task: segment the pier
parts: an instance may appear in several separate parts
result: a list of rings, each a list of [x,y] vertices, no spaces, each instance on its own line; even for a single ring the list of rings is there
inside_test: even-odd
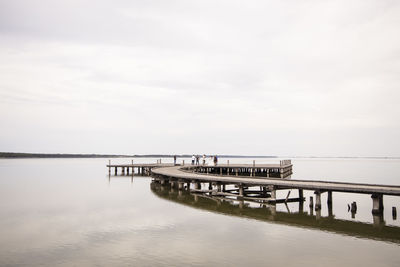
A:
[[[110,175],[114,169],[114,175],[119,175],[117,174],[126,175],[134,175],[135,173],[141,175],[150,175],[153,168],[166,167],[168,167],[177,166],[171,163],[161,163],[161,159],[156,162],[157,163],[134,164],[133,162],[130,164],[111,164],[110,160],[107,166]]]
[[[169,184],[179,190],[185,190],[199,194],[244,200],[259,203],[275,204],[278,203],[297,202],[302,203],[305,201],[303,190],[308,190],[314,192],[314,197],[310,197],[310,205],[314,206],[316,212],[320,214],[321,206],[321,194],[327,193],[327,203],[331,213],[334,192],[339,192],[365,194],[371,195],[372,203],[372,212],[374,216],[374,220],[380,220],[384,208],[383,199],[384,195],[400,196],[400,186],[372,184],[354,183],[335,182],[311,180],[293,180],[289,178],[292,173],[292,165],[290,160],[284,160],[277,164],[255,164],[254,160],[252,164],[229,164],[229,160],[226,164],[210,165],[185,165],[184,162],[180,165],[176,165],[169,163],[163,163],[159,160],[153,164],[123,164],[113,165],[109,162],[108,166],[110,175],[113,169],[116,176],[119,168],[122,175],[127,175],[136,173],[142,175],[150,175],[154,178],[156,182],[162,185]],[[287,197],[280,199],[277,198],[277,190],[289,190]],[[290,197],[290,195],[293,190],[297,191],[297,195]]]

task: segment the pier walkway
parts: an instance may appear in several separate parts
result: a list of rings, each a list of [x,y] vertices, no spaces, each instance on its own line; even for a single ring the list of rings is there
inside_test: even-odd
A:
[[[315,196],[315,207],[316,211],[321,209],[321,194],[326,192],[328,194],[327,198],[328,208],[332,206],[332,192],[342,192],[349,193],[370,194],[372,199],[372,214],[383,214],[383,196],[387,195],[400,196],[400,186],[390,185],[336,182],[326,181],[285,179],[292,174],[292,165],[290,160],[281,160],[279,164],[255,164],[254,160],[252,164],[229,164],[229,160],[227,164],[209,165],[183,165],[175,165],[171,163],[161,163],[161,159],[152,164],[128,164],[107,164],[111,176],[111,171],[114,167],[115,175],[119,174],[117,169],[121,169],[122,175],[129,174],[130,169],[133,176],[137,168],[137,174],[146,175],[150,175],[156,179],[154,180],[162,185],[168,184],[181,190],[185,189],[197,193],[232,198],[260,203],[267,203],[272,204],[285,202],[303,202],[305,199],[303,194],[303,190],[310,190],[314,192]],[[277,190],[289,190],[287,197],[284,199],[277,199],[276,194]],[[298,190],[298,197],[294,198],[289,198],[292,189]],[[310,207],[314,205],[314,199],[310,196]],[[208,183],[208,188],[202,188],[202,183]],[[396,211],[393,207],[393,215],[395,216]]]
[[[162,167],[153,169],[152,174],[162,185],[167,181],[181,190],[185,188],[184,184],[187,184],[186,188],[193,192],[208,193],[215,196],[235,197],[238,199],[243,199],[260,203],[301,202],[305,200],[303,196],[303,190],[310,190],[314,191],[315,197],[315,208],[317,211],[321,209],[321,194],[327,192],[328,196],[327,198],[328,208],[332,208],[332,192],[342,192],[351,193],[370,194],[372,199],[372,214],[383,214],[383,195],[389,195],[400,196],[400,186],[372,184],[352,183],[335,182],[308,180],[295,180],[278,178],[258,177],[252,177],[221,175],[213,175],[195,172],[198,167],[192,166],[187,167],[183,166],[175,166],[171,167]],[[276,199],[276,190],[287,190],[298,189],[298,198],[289,198],[290,191],[285,199]],[[208,189],[202,190],[201,183],[209,183]],[[234,185],[237,189],[226,190],[226,185]],[[310,206],[314,206],[313,197],[310,197]],[[190,183],[194,183],[194,190],[190,189]],[[253,187],[260,187],[256,191]]]
[[[383,185],[352,183],[319,181],[309,180],[297,180],[274,178],[266,178],[225,176],[213,175],[208,175],[201,173],[192,172],[190,171],[196,167],[189,167],[176,166],[172,167],[168,167],[156,168],[152,170],[152,175],[159,175],[171,178],[190,180],[195,180],[203,182],[219,182],[231,184],[241,184],[245,186],[274,186],[280,189],[293,189],[318,190],[323,192],[328,191],[360,193],[369,194],[400,195],[400,186]]]

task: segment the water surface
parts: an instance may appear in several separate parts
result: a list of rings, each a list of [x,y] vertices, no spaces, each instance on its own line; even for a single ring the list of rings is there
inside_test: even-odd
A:
[[[399,219],[392,219],[391,206],[400,207],[398,197],[384,197],[385,211],[382,224],[373,228],[372,203],[369,195],[360,195],[333,193],[333,217],[329,218],[323,194],[322,220],[318,221],[305,202],[303,213],[299,213],[299,205],[295,203],[277,205],[275,218],[270,217],[270,212],[266,207],[264,216],[260,207],[249,204],[239,208],[238,203],[221,203],[208,199],[194,200],[194,196],[167,189],[162,192],[152,185],[152,179],[147,177],[108,177],[105,159],[15,159],[0,161],[0,265],[15,266],[27,265],[64,266],[78,265],[159,266],[262,266],[269,265],[304,266],[316,265],[325,266],[400,266],[398,235]],[[311,179],[374,183],[399,184],[400,160],[366,160],[298,159],[293,161],[294,165],[292,179]],[[347,203],[357,200],[358,210],[354,217],[347,210]],[[253,159],[230,159],[231,162],[251,163]],[[255,159],[259,162],[277,162],[276,159]],[[114,159],[113,162],[127,163],[129,159]],[[153,162],[157,159],[135,159],[135,161]],[[307,192],[306,197],[310,196],[313,192]]]

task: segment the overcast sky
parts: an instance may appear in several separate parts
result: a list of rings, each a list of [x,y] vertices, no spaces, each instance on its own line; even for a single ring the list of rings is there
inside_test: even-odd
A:
[[[400,1],[372,0],[334,0],[238,1],[228,0],[174,1],[158,0],[150,1],[0,0],[0,151],[31,152],[148,154],[153,153],[194,153],[264,155],[369,156],[400,156]]]

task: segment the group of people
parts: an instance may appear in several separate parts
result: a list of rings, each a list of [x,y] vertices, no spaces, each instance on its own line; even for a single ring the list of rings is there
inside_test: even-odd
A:
[[[192,163],[190,164],[195,165],[200,165],[200,155],[194,155],[193,153],[192,158]],[[218,161],[218,157],[216,155],[214,156],[209,156],[214,159],[213,160],[214,165],[217,165]],[[202,165],[206,165],[206,160],[207,158],[205,154],[203,154],[202,159]]]
[[[200,155],[194,155],[193,153],[191,160],[191,164],[194,165],[200,165]],[[213,155],[215,156],[210,156],[211,159],[212,157],[212,163],[215,165],[219,164],[218,163],[218,159],[217,155]],[[207,157],[205,154],[203,154],[202,159],[202,165],[206,165]],[[176,165],[177,157],[178,156],[174,155],[174,165]]]

